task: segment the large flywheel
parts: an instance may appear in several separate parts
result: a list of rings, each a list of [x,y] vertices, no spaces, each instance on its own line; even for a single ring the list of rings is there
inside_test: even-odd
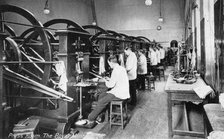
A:
[[[44,102],[39,99],[27,99],[30,97],[34,97],[38,98],[42,97],[49,92],[55,91],[54,90],[44,89],[43,85],[47,86],[52,72],[52,52],[47,33],[44,29],[43,25],[35,18],[33,14],[26,10],[22,8],[16,6],[10,5],[0,5],[0,12],[4,18],[0,20],[4,26],[3,31],[9,36],[4,39],[5,41],[3,51],[4,59],[5,63],[4,66],[4,70],[5,88],[6,92],[5,96],[10,99],[6,100],[12,100],[11,97],[20,98],[22,108],[41,106],[42,102]],[[29,31],[30,29],[38,35],[37,39],[30,33],[25,34],[19,36],[20,33],[15,32],[16,28],[18,31],[18,27],[22,33],[22,31],[26,32],[27,28]],[[22,19],[22,23],[14,22],[12,17],[17,16]],[[13,101],[12,106],[17,105],[16,101]],[[11,86],[7,86],[6,84],[11,84]],[[32,84],[28,84],[32,82]],[[15,29],[12,28],[15,27]]]
[[[46,85],[49,79],[51,71],[51,64],[45,64],[48,62],[52,61],[52,57],[51,48],[48,40],[47,33],[44,31],[43,26],[40,22],[36,20],[32,13],[22,8],[16,6],[8,5],[0,5],[0,12],[1,14],[10,13],[14,13],[19,15],[27,19],[30,24],[24,24],[25,27],[26,26],[31,27],[29,28],[34,28],[35,32],[39,35],[39,40],[35,40],[31,37],[33,36],[28,36],[25,38],[14,39],[16,37],[12,36],[11,37],[11,38],[15,40],[20,51],[22,60],[21,61],[17,61],[20,69],[16,71],[14,70],[16,69],[10,69],[21,74],[31,79],[39,82]],[[24,26],[20,23],[20,24],[4,20],[3,19],[2,23],[7,24],[11,24],[20,26]],[[6,54],[9,50],[4,49],[4,53]]]

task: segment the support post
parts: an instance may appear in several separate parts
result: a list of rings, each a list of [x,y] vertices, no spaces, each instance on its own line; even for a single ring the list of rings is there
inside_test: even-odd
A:
[[[0,138],[4,138],[4,134],[3,119],[4,121],[3,116],[4,118],[3,114],[4,116],[3,104],[2,106],[3,102],[3,66],[4,65],[0,64]],[[3,61],[3,54],[4,42],[3,40],[4,36],[2,35],[1,34],[3,34],[3,24],[1,21],[0,24],[0,61]],[[3,17],[2,14],[0,12],[0,18],[2,21]]]

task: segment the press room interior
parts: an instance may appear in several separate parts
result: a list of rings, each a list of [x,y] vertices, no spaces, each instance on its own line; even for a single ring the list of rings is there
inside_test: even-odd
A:
[[[0,0],[0,7],[0,111],[0,138],[55,138],[57,134],[66,139],[87,138],[95,136],[99,138],[180,138],[185,137],[190,139],[223,137],[224,127],[223,112],[224,102],[224,92],[223,23],[223,9],[224,5],[223,0],[37,0]],[[92,125],[89,125],[88,115],[99,107],[99,93],[107,93],[109,89],[105,80],[112,77],[114,70],[107,58],[115,56],[118,65],[127,71],[128,76],[127,64],[130,58],[129,52],[134,54],[138,62],[130,65],[136,65],[136,79],[128,80],[129,86],[130,98],[110,101],[99,114]],[[154,125],[138,125],[145,128],[139,128],[137,132],[133,123],[139,120],[138,115],[143,107],[153,113],[149,119],[146,109],[142,115],[149,121],[155,121],[159,115],[153,114],[154,110],[159,111],[166,116],[157,120],[163,122],[164,126],[157,124],[162,130],[150,132]],[[142,57],[146,60],[146,73],[140,73],[139,70]],[[156,102],[164,107],[155,106]],[[135,105],[130,104],[135,99]],[[144,131],[144,134],[137,134]]]

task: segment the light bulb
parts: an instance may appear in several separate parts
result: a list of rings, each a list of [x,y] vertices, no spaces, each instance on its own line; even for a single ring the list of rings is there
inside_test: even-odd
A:
[[[145,0],[145,5],[149,6],[152,5],[152,0]]]
[[[7,60],[6,54],[4,53],[3,52],[2,60],[5,61]]]
[[[159,25],[157,27],[158,32],[159,31],[163,28]]]
[[[96,22],[94,21],[93,20],[92,25],[96,26]]]
[[[50,12],[50,10],[46,8],[44,8],[44,12],[43,10],[44,14],[49,14]]]
[[[163,18],[161,17],[159,17],[158,21],[161,22],[163,22]]]

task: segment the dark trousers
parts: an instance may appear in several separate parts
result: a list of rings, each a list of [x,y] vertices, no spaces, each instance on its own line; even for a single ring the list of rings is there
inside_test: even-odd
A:
[[[130,99],[131,99],[130,104],[132,105],[136,105],[137,100],[136,91],[136,80],[129,80],[129,85]]]
[[[98,98],[97,104],[94,110],[89,114],[88,119],[88,120],[93,121],[97,118],[97,116],[101,113],[108,103],[109,103],[113,100],[116,99],[120,99],[118,98],[114,95],[113,94],[104,92],[105,93],[101,93]]]
[[[154,76],[157,76],[157,65],[153,65],[152,68],[152,72]]]
[[[149,64],[147,64],[147,73],[150,74],[150,72],[153,72],[152,66]]]
[[[137,88],[141,90],[145,90],[145,74],[138,74],[137,78],[138,80],[137,86],[138,84]]]

